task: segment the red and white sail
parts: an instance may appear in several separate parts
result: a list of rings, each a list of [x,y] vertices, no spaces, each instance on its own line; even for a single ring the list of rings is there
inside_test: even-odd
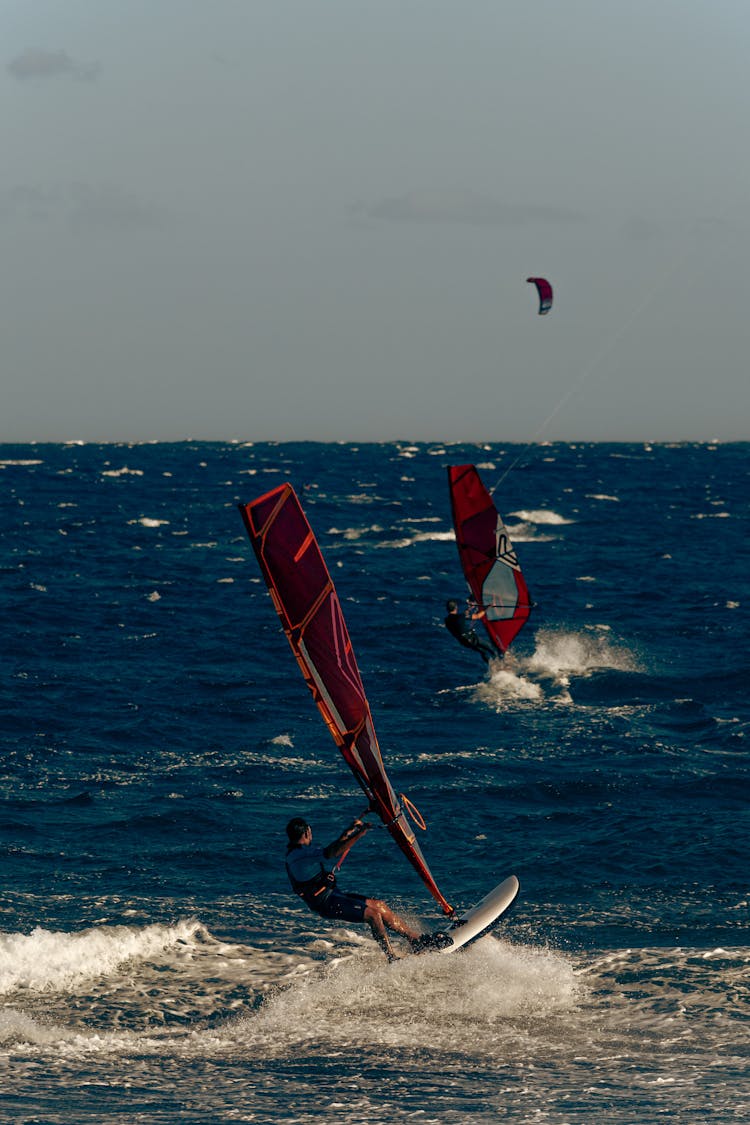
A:
[[[436,886],[402,806],[387,777],[362,682],[338,597],[318,545],[292,486],[286,483],[240,507],[245,526],[285,632],[309,688],[333,738],[366,795],[371,809],[381,817],[389,832],[446,914],[453,914],[453,909]]]
[[[508,533],[490,495],[473,465],[448,466],[448,472],[452,511],[458,551],[463,570],[476,605],[485,611],[482,619],[493,643],[503,654],[528,619],[531,608],[529,593]]]

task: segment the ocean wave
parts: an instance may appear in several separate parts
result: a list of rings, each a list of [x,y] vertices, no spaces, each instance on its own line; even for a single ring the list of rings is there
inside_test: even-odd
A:
[[[56,932],[37,927],[29,934],[0,933],[0,994],[7,995],[21,991],[42,992],[74,989],[96,978],[110,975],[125,962],[150,959],[169,948],[193,939],[203,929],[196,921],[190,921],[173,926],[154,925],[141,930],[126,926],[98,927],[72,933]]]
[[[544,1023],[576,1007],[587,990],[575,975],[573,965],[564,955],[546,949],[513,945],[492,936],[478,941],[459,955],[407,957],[387,967],[372,941],[364,940],[360,952],[329,963],[323,971],[303,975],[278,994],[269,996],[257,1013],[239,1022],[235,1031],[247,1049],[289,1053],[314,1037],[317,1043],[337,1048],[354,1042],[361,1046],[414,1050],[449,1051],[458,1043],[472,1056],[497,1055],[499,1038],[509,1035],[508,1021],[520,1019]]]
[[[390,549],[397,550],[407,548],[423,542],[455,542],[455,535],[453,531],[434,531],[416,531],[407,536],[398,539],[384,540],[374,545],[378,549]]]
[[[528,523],[540,525],[564,526],[573,523],[574,521],[559,514],[560,513],[545,509],[539,509],[535,510],[521,510],[513,511],[508,513],[508,518],[513,517]]]

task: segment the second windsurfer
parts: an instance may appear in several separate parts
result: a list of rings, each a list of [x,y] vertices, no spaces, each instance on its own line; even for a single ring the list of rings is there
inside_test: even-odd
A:
[[[303,817],[294,817],[286,826],[288,840],[286,860],[286,869],[293,889],[311,909],[323,917],[357,923],[368,923],[376,940],[390,961],[396,958],[387,935],[388,930],[406,937],[415,953],[450,943],[450,938],[442,934],[418,934],[382,901],[357,894],[340,891],[336,884],[336,873],[343,858],[353,844],[373,826],[357,819],[333,841],[325,847],[312,845],[312,828]]]
[[[458,641],[461,645],[479,652],[485,663],[489,664],[490,660],[496,657],[501,657],[502,653],[496,651],[481,641],[467,619],[467,614],[459,614],[457,602],[451,599],[445,604],[448,612],[444,622],[447,629]],[[471,620],[481,619],[483,611],[471,613]]]

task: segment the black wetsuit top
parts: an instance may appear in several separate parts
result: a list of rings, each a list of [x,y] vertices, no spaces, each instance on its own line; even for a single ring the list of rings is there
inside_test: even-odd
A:
[[[469,638],[476,635],[473,629],[469,624],[465,616],[455,613],[449,613],[445,619],[445,625],[449,632],[461,643],[467,645],[472,646],[472,642]]]
[[[465,647],[476,649],[487,663],[491,657],[498,655],[491,647],[481,642],[475,631],[467,620],[465,616],[459,613],[449,613],[446,617],[444,623],[449,632]]]

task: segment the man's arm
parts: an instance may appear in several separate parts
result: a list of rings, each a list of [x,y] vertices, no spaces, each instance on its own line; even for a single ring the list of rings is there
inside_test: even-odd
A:
[[[324,848],[324,854],[326,858],[338,857],[360,838],[369,831],[372,825],[365,823],[358,818],[335,840]]]

